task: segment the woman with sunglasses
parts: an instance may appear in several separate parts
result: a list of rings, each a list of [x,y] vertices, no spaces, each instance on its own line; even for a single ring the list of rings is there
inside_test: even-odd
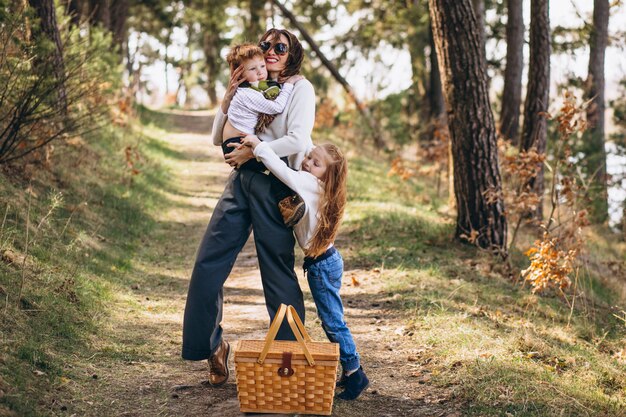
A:
[[[190,360],[209,360],[209,383],[215,387],[227,382],[229,374],[227,364],[231,346],[222,338],[223,286],[239,253],[253,230],[267,309],[271,321],[282,303],[294,306],[299,316],[304,318],[305,313],[302,293],[294,269],[294,250],[295,240],[292,229],[285,225],[278,208],[275,195],[271,192],[273,183],[280,180],[271,175],[242,167],[245,163],[254,157],[250,148],[233,144],[234,150],[225,155],[226,162],[233,167],[224,191],[214,210],[206,232],[200,245],[190,282],[184,318],[182,358]],[[283,113],[267,117],[264,131],[258,135],[279,157],[286,157],[290,168],[298,169],[308,149],[312,147],[311,135],[315,117],[315,93],[311,83],[304,79],[295,84]],[[292,76],[299,74],[304,55],[302,47],[296,36],[286,30],[270,29],[262,36],[259,45],[264,52],[269,78],[281,82]],[[241,135],[226,121],[230,103],[239,85],[244,81],[243,66],[232,72],[227,91],[214,122],[212,136],[215,145],[220,146],[225,139]],[[294,339],[286,324],[279,331],[277,339]]]

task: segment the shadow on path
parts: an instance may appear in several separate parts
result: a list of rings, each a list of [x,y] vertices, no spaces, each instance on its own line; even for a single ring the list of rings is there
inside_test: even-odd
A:
[[[79,359],[84,377],[68,388],[73,395],[71,411],[80,416],[240,416],[231,356],[231,378],[225,386],[217,389],[206,385],[207,362],[190,362],[180,359],[182,321],[188,281],[197,248],[230,169],[223,161],[220,149],[209,144],[208,127],[212,122],[210,116],[184,113],[157,114],[150,110],[148,115],[165,127],[174,126],[162,138],[162,146],[176,151],[167,162],[173,171],[172,186],[160,191],[171,204],[169,208],[156,214],[158,225],[134,261],[128,289],[116,295],[109,324],[104,334],[91,342],[96,354]],[[415,368],[407,365],[407,358],[417,347],[395,330],[403,324],[390,303],[379,300],[386,296],[374,274],[360,278],[361,287],[345,286],[346,316],[361,352],[364,366],[371,380],[371,387],[355,403],[336,400],[333,415],[353,417],[382,416],[457,416],[450,391],[425,384],[414,377]],[[226,284],[224,321],[225,337],[232,342],[240,338],[263,338],[269,324],[252,239],[248,240]],[[314,339],[325,340],[304,278],[298,267],[307,307],[307,327]]]

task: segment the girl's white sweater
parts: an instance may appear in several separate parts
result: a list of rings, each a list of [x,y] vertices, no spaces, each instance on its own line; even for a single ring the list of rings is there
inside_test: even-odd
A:
[[[320,196],[323,194],[322,182],[316,177],[309,172],[301,171],[295,171],[288,167],[271,148],[271,143],[261,142],[254,150],[254,154],[276,177],[301,196],[306,206],[304,217],[294,226],[295,235],[299,245],[303,250],[307,248],[310,241],[313,236],[318,223],[318,212]]]

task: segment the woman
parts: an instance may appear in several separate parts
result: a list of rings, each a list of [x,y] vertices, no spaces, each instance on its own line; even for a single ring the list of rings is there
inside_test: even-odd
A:
[[[294,238],[292,229],[285,226],[277,206],[278,202],[271,191],[273,183],[278,181],[275,177],[254,170],[243,169],[232,171],[224,191],[214,211],[200,246],[190,282],[184,318],[182,358],[190,360],[210,360],[209,383],[214,386],[223,385],[229,377],[227,362],[231,347],[222,337],[223,286],[239,253],[253,229],[267,309],[271,320],[275,315],[281,303],[293,305],[302,319],[305,313],[302,294],[294,269]],[[311,136],[315,115],[315,93],[310,82],[302,80],[295,85],[285,111],[274,119],[259,136],[281,157],[287,157],[290,168],[298,168],[312,143]],[[303,49],[297,38],[286,30],[270,29],[261,38],[260,45],[265,52],[266,67],[270,78],[280,81],[299,73],[303,57]],[[220,146],[224,138],[230,138],[238,135],[226,121],[230,102],[240,83],[243,67],[232,73],[227,92],[213,124],[213,143]],[[236,169],[254,157],[250,148],[243,147],[226,154],[226,162]],[[285,340],[293,338],[288,326],[282,326],[277,338]]]

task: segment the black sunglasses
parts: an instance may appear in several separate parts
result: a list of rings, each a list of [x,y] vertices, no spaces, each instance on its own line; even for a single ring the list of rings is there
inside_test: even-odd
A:
[[[278,55],[284,55],[288,52],[289,48],[287,44],[283,43],[277,43],[273,45],[274,52]],[[272,45],[271,42],[267,41],[263,41],[259,43],[259,47],[261,48],[263,52],[265,52],[269,51]]]

